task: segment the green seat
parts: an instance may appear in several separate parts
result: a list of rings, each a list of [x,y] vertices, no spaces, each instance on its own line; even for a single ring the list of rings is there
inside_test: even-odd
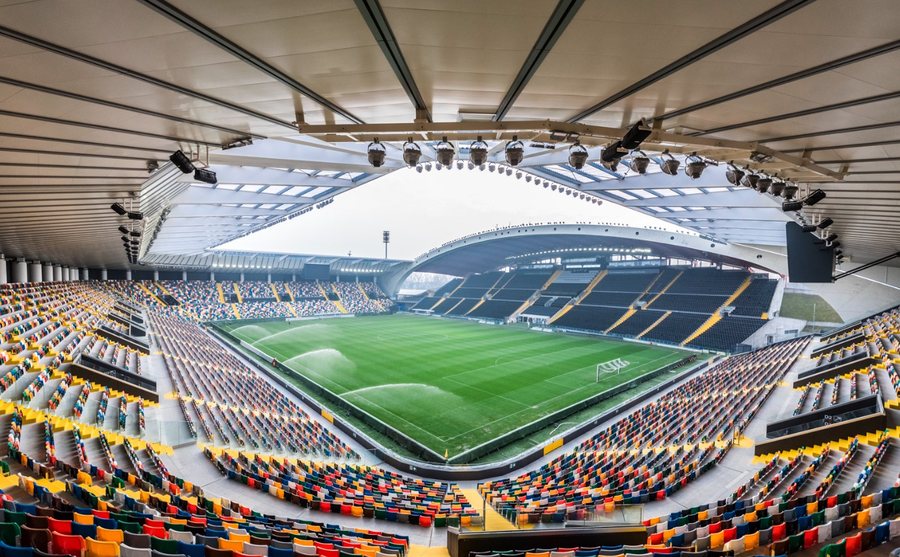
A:
[[[5,510],[4,515],[7,522],[11,522],[16,524],[22,526],[26,524],[26,512],[18,512],[9,510]]]
[[[176,554],[180,553],[178,541],[176,540],[159,538],[151,535],[151,549],[161,552],[171,554]]]
[[[21,534],[20,524],[14,522],[0,522],[0,540],[9,545],[15,546],[18,545],[18,539]],[[6,511],[6,515],[10,515],[10,511]]]
[[[141,524],[137,522],[130,521],[126,520],[118,520],[117,522],[119,529],[125,531],[139,534],[143,532]]]

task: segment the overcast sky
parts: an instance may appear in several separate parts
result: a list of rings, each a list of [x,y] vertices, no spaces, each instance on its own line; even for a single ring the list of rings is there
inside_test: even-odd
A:
[[[412,169],[402,169],[337,196],[331,204],[225,245],[221,249],[323,255],[346,255],[350,252],[357,257],[384,257],[382,231],[390,230],[389,258],[411,259],[447,241],[498,226],[554,221],[569,222],[610,222],[641,226],[650,225],[674,229],[674,227],[654,218],[608,202],[598,206],[513,177],[480,170],[444,170],[418,173]]]

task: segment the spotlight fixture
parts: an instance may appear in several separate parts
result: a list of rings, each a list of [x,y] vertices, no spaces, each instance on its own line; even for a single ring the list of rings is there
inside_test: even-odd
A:
[[[804,206],[812,206],[826,198],[826,194],[822,189],[817,189],[806,196],[805,198],[798,200],[791,199],[793,195],[786,201],[782,203],[782,209],[786,212],[797,211],[801,210]],[[817,225],[820,229],[824,229],[833,224],[833,219],[827,218]],[[785,189],[784,196],[788,196],[787,186]],[[792,186],[796,189],[796,185],[789,185],[788,187]]]
[[[194,171],[194,166],[190,159],[180,150],[178,150],[169,157],[170,161],[183,173],[188,174]]]
[[[818,229],[816,225],[805,225],[803,226],[802,227],[802,231],[807,233],[814,232]]]
[[[588,150],[577,140],[569,147],[568,164],[576,170],[581,170],[584,166],[588,157]]]
[[[738,169],[733,163],[730,163],[726,172],[726,178],[729,183],[736,186],[740,185],[743,178],[745,174],[743,170]]]
[[[497,168],[495,164],[494,163],[490,163],[489,165],[488,163],[488,169],[491,173],[492,172],[496,171]]]
[[[455,153],[455,149],[452,143],[448,141],[445,135],[435,148],[437,161],[441,164],[449,167],[452,163]],[[457,168],[461,168],[459,164]]]
[[[375,137],[373,142],[370,143],[367,148],[368,162],[377,168],[383,165],[386,153],[386,147]]]
[[[802,210],[803,205],[802,201],[798,200],[793,200],[791,201],[786,201],[782,203],[782,210],[785,212],[793,212]]]
[[[405,163],[410,167],[416,166],[421,156],[421,148],[409,137],[403,146],[403,152],[402,156]]]
[[[620,160],[624,153],[620,152],[623,147],[621,141],[615,141],[604,148],[601,153],[600,160],[602,164],[608,168],[610,163],[617,162]]]
[[[634,151],[640,154],[635,157],[633,153],[631,160],[629,162],[629,167],[635,172],[642,175],[646,174],[646,172],[650,162],[650,159],[641,151]]]
[[[143,213],[141,212],[134,212],[131,211],[127,212],[127,217],[131,220],[136,220],[138,221],[143,220]]]
[[[457,161],[456,163],[456,167],[458,170],[462,170],[464,167],[465,163],[462,161]]]
[[[757,189],[757,183],[760,177],[756,174],[746,174],[741,181],[741,184],[746,187],[753,189]]]
[[[667,149],[660,155],[664,158],[660,166],[662,172],[668,175],[675,176],[680,166],[680,162],[677,158],[676,160]],[[665,158],[667,155],[668,159]]]
[[[470,145],[469,150],[470,161],[477,166],[481,166],[485,164],[487,160],[488,150],[488,146],[481,136],[477,136],[477,140]]]
[[[757,181],[757,185],[756,189],[761,193],[766,193],[772,185],[772,179],[766,176],[761,176]]]
[[[129,229],[123,225],[118,227],[118,231],[119,231],[123,234],[127,234],[129,233]]]
[[[141,237],[142,233],[139,231],[132,231],[128,234],[132,237],[137,238]]]
[[[685,175],[695,180],[700,178],[703,172],[707,166],[707,162],[700,157],[695,154],[697,153],[692,153],[688,158],[684,170]]]
[[[516,166],[521,163],[524,157],[524,144],[521,142],[515,134],[511,141],[506,144],[505,151],[506,162],[511,166]]]
[[[834,222],[830,217],[826,217],[817,224],[817,227],[822,230],[823,230],[831,226]]]
[[[116,202],[111,205],[110,208],[119,215],[123,216],[127,214],[128,212],[124,206],[120,203]]]
[[[782,181],[776,181],[772,183],[770,189],[770,193],[774,196],[781,196],[785,189],[786,184]]]
[[[201,182],[212,184],[217,184],[217,177],[215,172],[206,168],[195,168],[194,173],[194,179]]]
[[[146,162],[146,166],[147,172],[151,174],[157,171],[159,167],[159,165],[158,161],[154,160],[147,160]]]

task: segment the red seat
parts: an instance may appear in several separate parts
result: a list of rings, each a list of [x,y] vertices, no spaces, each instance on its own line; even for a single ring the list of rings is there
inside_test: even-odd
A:
[[[167,539],[167,532],[165,528],[161,526],[155,526],[144,524],[143,529],[143,533],[160,538]]]
[[[63,534],[54,530],[52,534],[51,549],[53,553],[60,554],[68,554],[77,556],[81,556],[85,548],[85,540],[80,536]]]
[[[862,533],[857,533],[856,535],[846,538],[846,542],[845,553],[846,557],[853,557],[858,554],[862,551]]]
[[[61,520],[48,517],[48,527],[52,532],[56,532],[68,535],[72,533],[72,521],[68,520]]]

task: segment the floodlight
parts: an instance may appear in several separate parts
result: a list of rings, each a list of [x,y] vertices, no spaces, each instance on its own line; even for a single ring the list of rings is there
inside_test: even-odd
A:
[[[476,141],[471,144],[469,149],[470,161],[477,166],[483,166],[487,160],[488,150],[488,145],[479,134]]]
[[[506,144],[505,150],[506,162],[512,166],[516,166],[521,163],[524,157],[524,144],[514,135],[512,140]]]
[[[804,205],[811,206],[826,198],[826,194],[822,189],[817,189],[812,192],[805,197],[804,201]]]
[[[421,156],[421,149],[410,137],[407,142],[404,143],[403,148],[403,154],[402,156],[405,163],[410,167],[416,166]]]
[[[143,213],[141,212],[134,212],[130,211],[127,213],[127,217],[131,220],[143,220]]]
[[[568,164],[576,170],[581,170],[584,166],[588,157],[588,150],[577,140],[569,147],[568,160]]]
[[[668,175],[675,176],[680,166],[680,161],[676,159],[670,154],[668,150],[666,150],[662,153],[663,161],[660,166],[662,172]],[[666,155],[669,159],[665,159]]]
[[[784,191],[786,186],[785,182],[781,181],[774,181],[771,185],[770,189],[770,193],[774,196],[781,196]]]
[[[113,211],[122,216],[126,215],[128,211],[126,209],[121,203],[115,202],[117,203],[113,203],[110,207]]]
[[[799,188],[794,184],[786,183],[782,195],[786,200],[792,200],[795,196]]]
[[[215,172],[208,169],[200,168],[196,168],[194,171],[194,176],[195,180],[206,183],[213,184],[217,184],[217,177]]]
[[[745,174],[744,172],[736,167],[732,164],[728,164],[730,165],[726,171],[726,178],[731,184],[736,186],[740,184]]]
[[[642,175],[646,173],[650,160],[642,151],[635,151],[640,154],[636,156],[633,155],[629,163],[629,167],[635,172]]]
[[[827,228],[833,224],[835,222],[830,217],[826,217],[817,224],[818,228],[823,230]]]
[[[455,149],[452,143],[448,141],[445,135],[435,148],[436,154],[436,158],[441,165],[449,166],[451,165],[455,154]],[[461,170],[461,165],[457,165]]]
[[[785,212],[790,212],[799,211],[802,209],[803,205],[802,201],[796,200],[791,201],[786,201],[782,203],[782,210]]]
[[[386,147],[375,137],[373,142],[370,143],[367,148],[368,158],[368,162],[377,168],[383,165],[386,153]]]
[[[636,149],[645,139],[651,135],[652,129],[645,124],[643,120],[640,120],[629,129],[623,137],[620,143],[622,147],[628,150]]]
[[[761,193],[766,193],[769,189],[772,184],[772,179],[766,176],[761,176],[757,181],[757,185],[756,189]]]
[[[127,234],[129,233],[129,229],[123,225],[118,227],[118,231],[119,231],[123,234]]]
[[[695,180],[701,177],[703,172],[707,166],[708,163],[694,153],[688,157],[684,171],[685,175]]]
[[[172,163],[183,173],[188,174],[194,171],[194,166],[189,157],[180,150],[176,150],[169,158]]]
[[[746,187],[753,189],[757,189],[757,184],[759,176],[755,174],[747,174],[742,178],[741,184]]]

